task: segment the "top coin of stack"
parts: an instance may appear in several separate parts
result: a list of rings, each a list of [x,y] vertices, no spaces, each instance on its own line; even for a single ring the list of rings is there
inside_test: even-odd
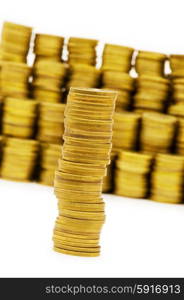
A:
[[[145,75],[142,75],[137,78],[136,79],[136,92],[134,98],[134,107],[137,109],[158,111],[159,112],[163,112],[164,109],[168,100],[169,88],[169,80],[162,77]]]
[[[172,146],[177,124],[177,119],[173,116],[165,115],[165,114],[150,112],[152,113],[143,113],[142,118],[141,142],[141,149],[143,152],[150,153],[169,153],[171,150],[171,146]]]
[[[98,43],[98,41],[97,40],[81,38],[74,37],[70,37],[68,41],[67,47],[68,51],[68,63],[71,64],[77,64],[75,63],[91,65],[93,66],[96,65],[96,47]]]
[[[112,70],[127,73],[130,71],[131,67],[132,56],[135,49],[123,46],[110,44],[106,44],[104,47],[103,55],[102,60],[102,69],[105,70]]]
[[[2,130],[4,135],[5,135],[24,138],[32,138],[34,133],[35,127],[35,122],[37,114],[37,103],[35,100],[24,98],[26,99],[21,99],[6,97],[4,103],[3,125]]]
[[[66,73],[66,68],[65,64],[62,63],[49,60],[40,60],[35,64],[34,69],[33,80],[32,84],[33,90],[33,97],[38,100],[40,101],[47,102],[61,102],[62,96],[62,87],[64,84],[65,77]]]
[[[102,75],[102,88],[109,88],[109,89],[118,91],[118,95],[116,103],[116,111],[121,111],[125,109],[128,109],[131,103],[131,99],[132,93],[134,89],[134,79],[128,75],[128,74],[117,71],[104,71]]]
[[[151,167],[153,158],[152,155],[148,155],[140,153],[125,151],[119,152],[117,163],[116,161],[115,182],[115,194],[124,196],[128,197],[139,198],[144,198],[148,195],[149,180],[148,176],[151,171]]]
[[[35,37],[34,45],[34,49],[33,50],[36,56],[35,57],[35,62],[36,62],[42,59],[48,59],[54,61],[61,62],[61,59],[64,41],[64,37],[57,36],[53,35],[43,34],[36,34]]]
[[[135,63],[135,68],[138,75],[143,75],[160,76],[164,76],[165,62],[167,60],[167,56],[164,54],[159,53],[155,52],[142,51],[138,51],[138,52]]]
[[[169,59],[171,71],[172,72],[171,75],[173,78],[178,77],[184,77],[184,55],[177,54],[173,54],[169,56]]]
[[[151,199],[156,201],[170,203],[181,203],[183,200],[184,168],[184,157],[179,156],[175,155],[170,155],[160,154],[156,156],[154,168],[151,178],[152,187],[151,192]]]
[[[3,96],[7,96],[19,98],[25,98],[29,97],[29,80],[32,70],[28,65],[23,63],[7,62],[3,61],[2,63],[2,67],[0,75],[1,77],[1,91]]]
[[[55,193],[58,199],[59,216],[56,221],[53,238],[55,250],[62,253],[81,256],[98,256],[100,253],[99,239],[100,235],[100,231],[105,219],[104,210],[104,203],[101,195],[102,189],[103,178],[106,173],[106,166],[110,161],[110,157],[112,133],[112,117],[115,105],[116,92],[93,89],[71,88],[68,97],[65,113],[65,123],[64,144],[62,150],[62,159],[59,160],[59,168],[56,172],[54,185],[55,189]]]
[[[27,55],[29,50],[31,36],[32,34],[32,28],[30,27],[25,26],[12,23],[8,22],[4,22],[1,37],[2,58],[2,60],[7,61],[12,61],[17,62],[26,63],[27,59]]]
[[[100,76],[100,70],[93,66],[81,64],[72,64],[71,66],[70,64],[69,80],[67,83],[67,89],[69,89],[71,87],[81,87],[94,88],[99,86]]]

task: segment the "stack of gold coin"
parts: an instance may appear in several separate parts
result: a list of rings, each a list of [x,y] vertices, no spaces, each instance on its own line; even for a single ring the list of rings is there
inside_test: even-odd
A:
[[[5,144],[3,150],[3,156],[1,170],[1,176],[6,179],[18,181],[30,181],[32,178],[33,173],[36,163],[38,152],[38,142],[34,140],[25,139],[11,138],[6,138],[5,140]]]
[[[181,104],[179,103],[184,104],[184,70],[183,73],[183,77],[172,77],[171,84],[172,82],[172,99],[174,103]]]
[[[105,44],[103,53],[102,62],[102,69],[105,70],[110,70],[117,71],[125,73],[127,73],[130,71],[131,67],[132,56],[135,49],[119,45],[107,44]]]
[[[72,64],[74,65],[70,65],[69,79],[67,83],[67,89],[69,89],[71,87],[81,87],[94,88],[99,86],[100,76],[100,70],[93,66],[82,64]]]
[[[40,60],[45,59],[43,60],[47,59],[52,61],[61,62],[61,59],[64,42],[64,37],[57,36],[53,35],[43,34],[36,34],[35,36],[34,45],[34,49],[33,49],[35,56],[35,62],[37,62]]]
[[[116,163],[115,178],[115,194],[121,196],[137,198],[144,198],[148,195],[149,189],[149,175],[151,171],[151,167],[153,158],[152,155],[126,151],[120,152]]]
[[[33,80],[32,84],[33,92],[33,97],[40,101],[47,102],[52,102],[54,103],[61,102],[62,98],[62,88],[64,85],[65,78],[66,72],[66,65],[60,62],[56,62],[49,60],[40,60],[35,64],[34,69]]]
[[[173,77],[184,77],[184,55],[176,54],[172,54],[174,55],[170,55],[169,59],[171,71],[172,72],[171,75]]]
[[[1,92],[3,96],[7,96],[19,98],[23,98],[28,97],[30,92],[29,89],[29,80],[32,70],[29,66],[23,63],[7,62],[2,62],[1,72],[0,77],[1,75]]]
[[[178,128],[176,134],[176,139],[174,145],[175,143],[175,151],[177,154],[184,155],[184,103],[177,103],[179,104],[174,104],[169,106],[168,112],[169,114],[177,117],[178,124]]]
[[[112,152],[111,155],[111,161],[109,165],[107,166],[106,175],[103,179],[103,183],[102,190],[103,193],[109,193],[113,191],[114,185],[114,168],[116,156],[116,154]]]
[[[152,113],[144,113],[142,116],[142,127],[140,140],[141,144],[141,149],[143,152],[154,153],[169,153],[171,149],[173,142],[177,126],[177,120],[178,119],[173,116],[165,115],[165,114],[150,112]]]
[[[165,108],[168,101],[169,90],[170,86],[169,84],[169,80],[162,77],[146,75],[140,75],[136,80],[136,92],[134,98],[134,108],[138,109],[154,111],[163,112]]]
[[[135,63],[135,68],[138,75],[142,75],[161,76],[161,77],[164,76],[165,72],[165,63],[167,59],[167,56],[164,54],[159,53],[155,52],[143,51],[138,51],[138,52]]]
[[[27,55],[29,50],[31,36],[32,34],[32,28],[25,26],[8,22],[4,22],[2,30],[1,39],[2,59],[2,60],[6,61],[10,61],[22,63],[26,63],[27,59]]]
[[[2,131],[4,135],[23,138],[32,138],[34,134],[35,128],[35,123],[37,115],[37,103],[35,100],[29,99],[19,99],[15,98],[7,97],[4,102],[3,117]]]
[[[129,108],[131,103],[132,93],[134,89],[134,79],[127,74],[119,71],[104,71],[102,75],[102,88],[109,88],[109,89],[118,91],[118,97],[116,103],[116,111],[120,111],[125,110]]]
[[[38,126],[37,139],[42,142],[62,144],[62,138],[64,131],[64,116],[65,104],[59,103],[45,103],[41,102],[39,106]]]
[[[112,141],[113,147],[113,152],[117,153],[122,150],[135,150],[138,135],[139,131],[140,119],[141,119],[140,115],[137,114],[133,112],[117,112],[114,114],[113,135]]]
[[[155,161],[154,169],[151,176],[151,199],[159,202],[174,203],[181,203],[183,200],[183,194],[184,172],[184,157],[175,155],[157,154]]]
[[[58,164],[58,160],[60,156],[61,152],[61,145],[55,144],[41,143],[40,147],[41,147],[40,155],[39,170],[39,182],[42,184],[53,186],[54,182],[54,176],[56,168]]]
[[[54,234],[53,238],[55,251],[67,254],[82,256],[98,256],[100,253],[99,239],[101,229],[105,219],[104,210],[104,203],[102,197],[102,188],[103,178],[106,173],[106,166],[110,161],[110,157],[112,133],[112,117],[115,105],[116,93],[111,91],[107,91],[96,89],[71,88],[69,94],[65,114],[65,123],[64,144],[62,150],[62,157],[59,161],[58,171],[56,171],[54,185],[55,189],[55,193],[58,199],[59,215],[55,223]]]
[[[96,65],[96,47],[98,43],[98,41],[97,40],[81,38],[74,37],[70,37],[72,38],[69,38],[67,46],[68,50],[68,63],[71,64],[77,64],[75,63],[91,65],[93,66]]]

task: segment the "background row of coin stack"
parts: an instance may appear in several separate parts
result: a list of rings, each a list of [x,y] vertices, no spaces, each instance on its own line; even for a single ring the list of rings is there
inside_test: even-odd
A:
[[[171,157],[181,159],[184,154],[184,55],[168,55],[145,51],[136,51],[132,48],[117,45],[105,44],[103,52],[101,57],[97,57],[98,40],[75,38],[64,39],[64,37],[44,34],[33,34],[32,28],[8,22],[4,22],[1,37],[0,90],[0,99],[2,146],[2,160],[1,177],[17,180],[28,180],[35,178],[42,183],[51,185],[53,181],[53,175],[61,149],[63,130],[63,116],[68,92],[70,87],[85,87],[109,89],[118,91],[118,96],[114,121],[112,162],[108,169],[108,174],[104,182],[104,191],[114,191],[118,194],[133,196],[123,186],[123,174],[119,166],[126,157],[121,151],[137,151],[135,161],[140,163],[142,155],[151,155],[150,161],[157,161],[157,153],[174,153]],[[151,180],[150,172],[146,171],[148,182],[147,196]],[[101,65],[96,63],[101,59]],[[132,175],[128,173],[127,178]],[[159,197],[153,195],[154,199]],[[140,197],[138,194],[133,197]]]

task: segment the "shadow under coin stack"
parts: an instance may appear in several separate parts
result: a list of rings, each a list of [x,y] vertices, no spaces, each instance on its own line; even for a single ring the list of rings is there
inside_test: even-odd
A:
[[[167,102],[168,102],[169,90],[169,80],[162,77],[155,76],[141,75],[143,76],[139,76],[136,80],[136,92],[134,98],[134,108],[135,108],[137,112],[152,111],[150,110],[155,111],[162,112],[165,110]]]
[[[71,64],[83,64],[95,66],[96,64],[96,47],[98,43],[98,41],[97,40],[81,38],[80,38],[73,37],[69,38],[67,46],[68,52],[68,63]]]
[[[170,105],[168,112],[169,114],[174,116],[177,117],[178,127],[177,133],[176,135],[175,148],[175,152],[180,155],[184,155],[184,103],[177,103],[179,104]]]
[[[152,155],[148,155],[134,152],[123,151],[119,153],[118,159],[116,163],[115,178],[115,194],[122,196],[136,198],[144,198],[147,196],[149,188],[149,175],[151,171],[151,167],[153,158]]]
[[[113,132],[112,145],[113,153],[117,153],[122,150],[135,150],[136,146],[137,139],[140,122],[141,117],[137,114],[133,112],[115,112],[114,117]]]
[[[152,187],[151,192],[151,199],[155,201],[161,202],[172,203],[181,203],[183,200],[184,168],[184,157],[173,155],[157,154],[154,167],[151,178]]]
[[[32,33],[32,28],[21,25],[8,22],[4,22],[2,30],[1,40],[2,60],[5,61],[9,61],[21,63],[26,63],[27,61],[27,57],[30,45],[30,41]]]
[[[54,182],[54,178],[55,170],[58,164],[58,158],[60,157],[61,151],[61,145],[55,144],[53,144],[41,143],[40,148],[41,148],[40,153],[40,159],[39,166],[40,164],[39,175],[39,183],[47,185],[53,186]]]
[[[125,46],[109,44],[105,44],[103,53],[102,62],[102,70],[109,70],[118,71],[124,73],[129,73],[129,72],[131,68],[132,57],[134,50],[133,48],[125,47]]]
[[[134,79],[128,75],[128,74],[116,71],[104,71],[102,75],[102,88],[104,89],[108,88],[106,89],[116,90],[118,93],[117,101],[116,102],[116,111],[128,110],[131,104],[132,93],[134,89]]]
[[[169,153],[173,144],[177,123],[177,119],[176,117],[158,113],[144,113],[142,116],[142,127],[140,140],[141,144],[141,151],[145,153]]]
[[[64,116],[65,104],[59,103],[43,103],[43,102],[39,104],[39,113],[38,122],[37,139],[42,142],[52,143],[57,144],[62,144],[62,138],[64,131]]]
[[[117,94],[114,92],[95,89],[70,88],[65,114],[65,123],[64,144],[62,150],[62,155],[59,161],[59,168],[56,172],[54,185],[55,189],[55,193],[58,199],[59,216],[56,220],[53,239],[54,241],[54,250],[61,253],[82,256],[98,256],[100,253],[99,239],[101,229],[105,220],[104,209],[104,203],[102,197],[102,188],[103,178],[106,173],[106,166],[110,161],[111,144],[112,134],[112,120],[115,104]]]
[[[155,52],[143,51],[138,51],[138,52],[135,63],[135,69],[139,76],[140,75],[145,75],[156,76],[160,77],[164,76],[165,70],[165,63],[167,59],[167,56],[164,54],[159,53]]]
[[[29,97],[29,92],[30,94],[29,87],[29,80],[32,70],[29,66],[23,63],[7,62],[2,62],[1,77],[1,90],[2,96],[8,96],[16,98],[25,98]]]
[[[61,62],[62,53],[63,49],[64,41],[64,37],[57,36],[53,35],[43,34],[36,34],[35,37],[34,43],[34,47],[33,51],[35,55],[35,59],[34,63],[36,63],[41,60],[45,59],[57,62]]]
[[[24,98],[26,99],[19,99],[7,97],[4,101],[3,115],[2,126],[2,131],[4,135],[23,138],[32,138],[34,134],[35,130],[35,122],[37,114],[37,103],[35,100]]]
[[[94,88],[99,86],[100,76],[100,70],[96,69],[96,67],[88,65],[80,64],[76,64],[74,65],[70,65],[70,69],[69,80],[67,83],[67,89],[68,91],[70,87],[81,87]]]
[[[57,103],[62,101],[63,89],[65,79],[66,71],[66,65],[60,62],[56,62],[49,60],[40,60],[35,64],[32,84],[32,89],[33,97],[39,101],[46,102],[50,102]]]
[[[1,177],[5,179],[13,180],[18,181],[31,181],[36,162],[38,153],[38,142],[34,140],[23,139],[13,138],[6,138],[4,147],[3,152],[3,156],[1,170]]]

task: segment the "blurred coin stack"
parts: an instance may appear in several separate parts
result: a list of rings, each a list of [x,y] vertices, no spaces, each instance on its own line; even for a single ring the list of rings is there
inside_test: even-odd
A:
[[[110,44],[105,44],[103,52],[102,63],[102,70],[106,70],[117,71],[124,73],[129,73],[129,72],[131,68],[132,57],[134,50],[135,49],[123,46]]]
[[[69,90],[70,87],[81,87],[94,88],[99,86],[100,76],[100,70],[93,66],[81,64],[74,64],[69,66],[69,79],[66,85],[67,90]]]
[[[41,102],[39,106],[38,126],[37,133],[37,139],[42,142],[52,143],[57,144],[62,144],[62,138],[64,131],[64,116],[65,104],[59,103],[45,103]]]
[[[154,111],[163,112],[165,108],[168,101],[169,89],[169,80],[162,77],[145,75],[142,75],[137,78],[136,79],[136,92],[134,98],[134,107],[136,110],[149,111],[153,110]]]
[[[175,155],[157,154],[155,161],[154,169],[151,176],[151,199],[156,201],[170,203],[180,203],[183,201],[183,197],[184,169],[184,157]]]
[[[11,138],[6,138],[5,140],[5,144],[3,150],[3,156],[1,170],[1,177],[6,179],[18,181],[30,181],[32,178],[33,173],[36,163],[38,152],[38,142],[34,140],[25,139]]]
[[[172,97],[173,103],[179,104],[181,104],[179,103],[184,104],[184,70],[183,73],[183,77],[172,77],[171,81],[172,83]]]
[[[39,164],[40,168],[39,169],[39,182],[46,185],[50,185],[53,186],[54,182],[54,176],[55,170],[58,164],[58,160],[60,156],[61,152],[61,145],[55,144],[41,143],[40,148],[40,160]]]
[[[57,62],[61,62],[62,53],[63,49],[64,41],[64,37],[57,36],[53,35],[43,34],[36,34],[35,37],[34,43],[34,47],[33,51],[35,55],[35,63],[36,63],[41,60],[49,60]]]
[[[167,59],[167,56],[164,54],[159,53],[155,52],[143,51],[138,51],[138,53],[135,62],[135,69],[139,76],[140,75],[145,75],[156,76],[160,77],[164,76],[165,70],[165,63]]]
[[[25,98],[29,97],[30,92],[29,87],[29,80],[31,75],[32,69],[27,65],[23,63],[7,62],[2,62],[1,75],[0,73],[1,79],[1,90],[2,96],[7,96],[19,98]]]
[[[35,100],[24,98],[26,99],[19,99],[8,97],[4,100],[3,116],[2,125],[2,131],[4,135],[15,137],[26,138],[33,138],[33,137],[35,130],[35,123],[37,115],[37,103]]]
[[[32,89],[33,97],[39,101],[46,102],[52,102],[54,103],[61,102],[62,98],[64,82],[65,82],[66,68],[65,64],[64,64],[60,62],[56,62],[49,60],[39,60],[35,65],[34,67],[33,74]]]
[[[148,195],[149,189],[149,175],[151,171],[151,167],[153,158],[152,155],[149,155],[140,153],[125,151],[120,152],[116,163],[115,180],[115,194],[121,196],[137,198],[144,198]]]
[[[30,41],[32,33],[32,28],[30,27],[25,26],[8,22],[4,22],[2,30],[1,38],[1,42],[2,60],[5,61],[9,61],[21,63],[26,63],[27,61],[27,57],[30,45]]]
[[[97,256],[101,253],[99,244],[100,232],[105,219],[104,210],[104,203],[101,195],[103,179],[106,173],[106,166],[110,161],[111,144],[112,134],[112,118],[115,105],[116,93],[111,91],[106,91],[95,89],[70,88],[65,114],[65,124],[64,143],[58,169],[56,172],[54,185],[55,189],[55,193],[58,199],[59,215],[55,224],[53,240],[54,240],[54,250],[66,254],[81,256]]]
[[[116,111],[120,111],[125,110],[129,108],[131,104],[132,93],[134,89],[134,79],[128,75],[128,74],[117,71],[104,71],[102,75],[102,88],[105,89],[109,89],[118,91],[118,95],[116,103]]]
[[[176,153],[182,155],[184,155],[184,103],[177,103],[179,104],[174,104],[169,106],[168,112],[169,114],[174,116],[177,117],[178,127],[176,134],[175,149]]]
[[[122,150],[135,150],[136,146],[136,143],[138,135],[140,122],[141,117],[137,114],[133,112],[115,112],[114,117],[113,132],[112,145],[113,149],[112,147],[114,153],[117,153]]]
[[[184,79],[184,55],[177,54],[173,54],[169,56],[169,59],[171,71],[171,76],[174,78],[181,78],[183,77]]]
[[[68,63],[73,65],[74,64],[82,64],[95,66],[96,64],[96,47],[98,43],[98,41],[97,40],[81,38],[74,37],[70,37],[67,44],[68,54]]]
[[[102,190],[103,193],[108,193],[113,192],[114,184],[114,167],[116,156],[116,154],[112,152],[111,153],[111,161],[109,165],[107,165],[106,175],[103,179],[103,183]]]
[[[142,127],[140,140],[141,144],[141,150],[146,153],[169,153],[171,150],[172,145],[176,130],[177,123],[177,119],[173,116],[165,115],[165,114],[150,112],[152,113],[144,113],[142,116]]]

